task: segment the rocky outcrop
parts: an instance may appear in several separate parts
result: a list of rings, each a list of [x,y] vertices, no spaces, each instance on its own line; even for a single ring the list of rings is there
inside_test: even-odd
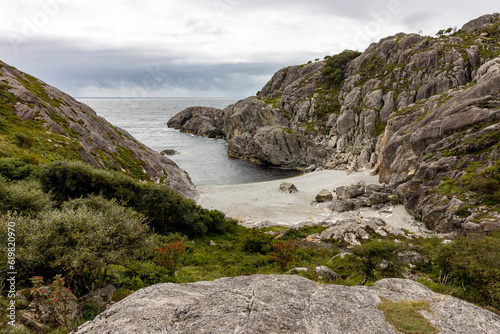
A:
[[[475,173],[495,165],[500,159],[500,20],[500,13],[483,16],[468,23],[455,33],[442,35],[437,38],[402,33],[385,38],[371,45],[360,55],[348,63],[343,70],[343,81],[332,87],[323,71],[333,64],[328,60],[280,69],[256,96],[243,100],[224,110],[224,132],[228,140],[228,153],[232,156],[270,164],[301,168],[311,165],[324,168],[346,169],[350,172],[372,167],[380,176],[380,181],[389,184],[409,211],[435,231],[444,232],[463,229],[464,224],[471,222],[481,226],[481,219],[474,215],[485,209],[474,196],[444,193],[438,190],[444,180],[459,180],[472,167]],[[354,206],[346,198],[335,203],[335,210],[350,210]],[[488,215],[498,218],[493,209]],[[471,212],[469,203],[475,208]]]
[[[184,284],[164,283],[145,288],[129,296],[95,318],[79,327],[75,334],[120,333],[152,334],[157,333],[295,333],[398,333],[376,306],[385,299],[396,301],[426,301],[432,312],[421,312],[425,319],[442,333],[497,333],[500,329],[500,316],[454,297],[438,294],[413,281],[401,279],[386,279],[376,282],[370,287],[360,286],[322,285],[299,276],[285,275],[255,276],[224,278],[213,281]]]
[[[225,136],[223,129],[224,125],[223,121],[224,117],[224,112],[219,109],[208,107],[190,107],[182,111],[169,120],[167,124],[170,128],[178,129],[182,132],[190,133],[210,138],[224,138]]]
[[[348,186],[342,186],[335,189],[337,200],[333,201],[330,210],[337,212],[344,212],[361,208],[362,207],[371,207],[374,209],[378,209],[382,207],[387,203],[390,202],[391,189],[383,184],[372,184],[366,185],[362,182],[356,184],[352,184]]]
[[[196,191],[188,174],[182,170],[172,161],[140,143],[126,131],[116,127],[97,115],[94,110],[64,93],[40,80],[18,70],[0,61],[0,91],[11,101],[7,104],[10,111],[25,122],[40,128],[40,135],[37,139],[51,144],[52,148],[45,147],[39,151],[33,152],[39,155],[41,159],[51,160],[49,148],[62,151],[70,144],[74,146],[71,158],[82,160],[97,168],[116,167],[137,177],[163,183],[187,197],[195,197]],[[56,143],[52,138],[61,138],[61,143]]]

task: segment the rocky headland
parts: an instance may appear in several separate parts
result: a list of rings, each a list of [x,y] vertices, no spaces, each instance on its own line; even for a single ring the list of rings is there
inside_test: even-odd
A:
[[[372,168],[381,182],[389,185],[409,212],[431,229],[438,232],[463,231],[484,231],[500,227],[500,218],[493,206],[499,205],[496,193],[500,151],[500,15],[495,13],[473,20],[454,33],[442,33],[437,38],[402,33],[382,39],[360,54],[349,50],[317,62],[287,67],[278,71],[256,96],[242,100],[222,110],[187,109],[168,122],[169,126],[200,135],[221,134],[228,140],[228,155],[264,164],[311,170],[321,168],[355,171]],[[471,179],[478,179],[484,187],[474,187]]]
[[[196,191],[188,174],[177,166],[174,162],[140,143],[126,131],[114,126],[98,115],[91,108],[68,95],[36,78],[18,70],[0,61],[0,91],[3,102],[2,106],[7,106],[3,115],[9,123],[5,123],[3,127],[16,125],[15,117],[10,119],[10,115],[19,117],[23,122],[14,130],[0,147],[0,156],[25,156],[29,159],[38,162],[54,161],[60,159],[81,160],[97,168],[115,168],[130,174],[139,179],[163,183],[187,197],[196,197]]]

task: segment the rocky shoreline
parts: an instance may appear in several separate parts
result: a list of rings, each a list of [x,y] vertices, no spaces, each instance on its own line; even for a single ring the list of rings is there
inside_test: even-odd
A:
[[[317,225],[324,226],[329,229],[321,235],[311,237],[319,241],[328,239],[334,236],[337,240],[342,239],[351,245],[358,245],[359,241],[366,238],[366,227],[382,236],[392,235],[417,236],[435,235],[420,222],[417,222],[402,206],[394,202],[375,203],[368,207],[370,196],[366,196],[364,191],[356,197],[345,199],[348,195],[342,192],[359,186],[360,182],[366,184],[366,188],[386,188],[377,182],[377,177],[370,175],[370,171],[358,172],[347,175],[344,171],[325,170],[309,173],[289,179],[237,185],[205,187],[199,189],[200,195],[197,202],[207,209],[216,209],[223,212],[229,217],[238,220],[241,225],[250,228],[261,228],[271,226],[281,226],[291,228],[298,228]],[[316,196],[327,189],[332,199],[318,202]],[[292,184],[298,189],[292,192],[287,191],[283,192],[280,188],[284,182]],[[336,210],[340,203],[352,203],[352,210]]]
[[[481,205],[480,192],[466,180],[484,175],[485,170],[498,168],[500,153],[500,27],[500,13],[483,16],[466,24],[454,34],[441,36],[437,38],[402,33],[382,39],[357,56],[355,52],[345,52],[314,63],[286,67],[278,71],[256,96],[242,100],[222,110],[198,107],[182,111],[167,124],[171,127],[204,136],[219,136],[228,140],[228,155],[270,165],[312,170],[319,168],[346,170],[352,172],[372,168],[379,176],[379,181],[388,185],[407,210],[428,228],[440,233],[455,231],[481,233],[500,228],[500,216],[494,206]],[[333,69],[342,71],[344,81],[331,83],[327,74]],[[442,189],[445,182],[457,184],[458,189],[450,193]],[[485,175],[484,184],[497,185],[495,177]],[[340,68],[336,66],[347,58],[348,62]]]

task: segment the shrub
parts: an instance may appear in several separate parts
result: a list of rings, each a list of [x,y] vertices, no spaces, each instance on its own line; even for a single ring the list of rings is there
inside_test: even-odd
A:
[[[356,51],[346,50],[341,53],[330,57],[326,59],[326,63],[323,71],[323,75],[327,84],[331,87],[340,86],[344,79],[344,75],[343,72],[347,64],[352,60],[362,54]]]
[[[47,287],[43,286],[43,277],[39,276],[35,276],[30,279],[34,287],[31,290],[31,294],[35,303],[40,304],[43,308],[48,309],[53,321],[60,325],[72,330],[76,329],[74,320],[78,306],[76,297],[65,285],[64,278],[58,275],[54,278],[54,282]]]
[[[0,212],[15,211],[27,215],[33,215],[43,211],[52,207],[53,203],[50,195],[42,191],[40,184],[35,181],[22,181],[7,183],[0,178]]]
[[[23,133],[14,133],[14,143],[20,148],[25,149],[29,149],[33,146],[34,142],[34,139],[30,136],[27,135]]]
[[[175,240],[175,241],[169,244],[165,244],[161,247],[158,247],[155,252],[155,260],[158,265],[161,265],[168,269],[169,275],[173,275],[184,255],[186,248],[179,240]]]
[[[273,244],[273,251],[270,257],[278,264],[279,268],[283,271],[286,267],[290,265],[294,259],[293,255],[295,251],[298,247],[296,241],[280,241]]]
[[[226,220],[222,213],[201,208],[192,200],[184,198],[173,190],[164,185],[156,184],[149,182],[143,183],[121,173],[107,170],[97,170],[86,164],[79,162],[61,161],[41,166],[34,176],[40,181],[44,190],[52,194],[55,201],[60,204],[67,200],[90,195],[101,195],[108,199],[114,199],[123,204],[146,216],[149,220],[149,225],[154,232],[163,233],[178,231],[191,236],[202,235],[208,233],[218,233],[228,231],[234,226],[236,222]]]
[[[432,259],[440,273],[441,278],[440,283],[447,284],[451,286],[460,286],[464,289],[466,298],[474,302],[484,305],[490,305],[498,309],[500,308],[500,269],[498,265],[500,262],[500,235],[494,235],[492,236],[478,236],[460,237],[452,243],[439,246]]]
[[[256,229],[252,229],[251,233],[246,234],[242,241],[242,251],[249,253],[253,253],[268,254],[272,249],[272,241],[273,237],[269,235],[263,233]]]
[[[100,307],[96,303],[90,302],[82,305],[81,304],[80,310],[80,314],[83,321],[90,321],[94,319],[100,312]]]
[[[392,241],[388,240],[383,240],[375,239],[368,242],[363,245],[357,246],[353,249],[353,254],[357,256],[357,258],[354,263],[355,271],[364,276],[362,284],[366,284],[367,281],[371,279],[389,277],[397,277],[401,275],[402,265],[398,258],[397,253],[400,247]]]
[[[26,179],[37,167],[36,165],[29,163],[24,159],[14,158],[0,158],[0,176],[2,176],[8,180],[19,180]]]
[[[19,265],[23,268],[23,272],[31,276],[35,275],[52,276],[61,274],[68,279],[68,283],[79,296],[104,286],[111,264],[121,264],[132,258],[140,251],[150,246],[147,227],[144,223],[144,217],[131,210],[119,206],[113,201],[108,201],[102,198],[91,198],[89,199],[79,199],[68,203],[60,210],[47,211],[35,218],[4,216],[0,218],[0,228],[6,231],[5,225],[10,221],[16,221],[17,234],[16,239]],[[93,209],[86,205],[86,201],[95,203],[101,201],[100,209]],[[3,242],[0,247],[4,247],[8,242]]]

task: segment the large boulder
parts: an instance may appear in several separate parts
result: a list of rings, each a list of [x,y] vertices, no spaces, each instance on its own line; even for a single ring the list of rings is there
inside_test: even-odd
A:
[[[329,190],[325,189],[324,189],[318,193],[315,198],[315,201],[319,203],[331,201],[333,199],[333,195],[332,194]]]
[[[116,334],[195,333],[291,333],[295,334],[310,333],[397,333],[377,306],[384,299],[395,300],[426,301],[432,310],[423,317],[442,333],[496,333],[500,331],[500,316],[474,305],[453,297],[436,293],[414,281],[402,279],[386,279],[376,282],[370,287],[360,286],[322,285],[299,276],[289,275],[254,275],[250,276],[224,278],[211,281],[183,284],[164,283],[142,289],[127,297],[99,315],[95,319],[80,326],[74,333],[79,334],[112,333]]]
[[[225,136],[223,129],[224,123],[223,124],[224,115],[224,111],[217,108],[196,106],[194,107],[190,107],[178,113],[167,122],[168,127],[178,129],[182,132],[190,133],[210,138],[224,138]]]

